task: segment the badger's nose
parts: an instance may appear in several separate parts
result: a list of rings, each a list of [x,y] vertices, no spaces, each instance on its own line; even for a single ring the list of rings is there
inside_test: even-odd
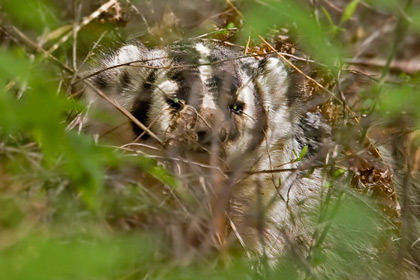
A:
[[[226,137],[226,131],[223,127],[223,112],[219,112],[219,110],[206,110],[201,112],[197,123],[195,128],[195,132],[197,137],[198,144],[206,148],[210,147],[214,143],[218,144],[223,142]]]
[[[210,146],[215,143],[219,144],[223,143],[227,137],[227,133],[225,129],[220,127],[214,127],[212,128],[204,129],[200,129],[196,131],[198,144],[205,148],[211,147]]]
[[[213,143],[211,142],[217,139],[213,136],[214,133],[210,130],[203,129],[196,132],[198,140],[198,143],[202,146],[207,147],[205,146],[209,146]]]

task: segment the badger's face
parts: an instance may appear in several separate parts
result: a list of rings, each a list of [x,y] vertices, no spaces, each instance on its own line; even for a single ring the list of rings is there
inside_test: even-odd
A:
[[[112,56],[104,60],[104,67],[112,67],[129,62],[133,64],[113,68],[98,75],[93,79],[94,83],[106,93],[114,98],[159,137],[167,149],[176,150],[182,153],[217,153],[223,157],[229,158],[254,150],[268,137],[278,137],[278,129],[268,129],[280,124],[282,132],[285,136],[290,133],[292,118],[289,107],[287,73],[279,58],[267,58],[259,61],[251,57],[244,57],[242,53],[211,43],[199,42],[195,43],[174,45],[164,50],[149,50],[145,48],[131,45],[123,47]],[[147,137],[147,133],[134,124],[133,130],[137,136]]]

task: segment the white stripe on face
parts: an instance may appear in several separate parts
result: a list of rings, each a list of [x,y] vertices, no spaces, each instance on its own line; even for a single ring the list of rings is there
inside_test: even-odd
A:
[[[207,85],[210,80],[212,77],[212,66],[208,65],[210,61],[208,59],[211,53],[209,48],[204,45],[205,44],[199,43],[196,46],[196,50],[199,52],[200,56],[198,69],[200,73],[200,78],[203,84],[203,85]],[[207,108],[216,109],[215,97],[214,96],[211,92],[205,91],[203,94],[202,104],[201,107],[203,108]]]
[[[257,113],[256,102],[254,94],[254,89],[251,82],[251,77],[245,75],[245,79],[244,86],[238,90],[238,94],[237,98],[238,100],[242,100],[245,104],[244,114],[246,117],[246,122],[250,122],[249,129],[251,130],[255,128],[256,122],[257,124],[256,119],[258,118]]]
[[[170,95],[176,92],[178,89],[179,88],[177,83],[173,81],[168,80],[161,83],[157,86],[158,89],[156,90],[162,91],[159,93],[163,93],[166,95]]]
[[[154,121],[153,130],[159,137],[163,138],[168,128],[172,121],[172,116],[171,112],[168,108],[169,106],[167,103],[167,96],[173,95],[179,88],[177,83],[173,81],[169,80],[165,80],[157,85],[152,95],[152,101],[150,106],[150,110],[148,116],[149,121]]]
[[[217,108],[213,98],[211,94],[208,93],[204,94],[201,107],[204,108],[215,109]]]

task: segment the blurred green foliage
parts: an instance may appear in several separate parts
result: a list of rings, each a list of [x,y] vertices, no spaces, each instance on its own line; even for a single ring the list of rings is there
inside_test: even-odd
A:
[[[327,22],[321,21],[310,12],[308,5],[303,5],[296,1],[272,0],[267,1],[250,1],[250,6],[245,14],[245,27],[243,31],[243,37],[245,41],[250,33],[254,36],[257,34],[265,34],[273,28],[281,26],[289,29],[293,32],[295,32],[302,47],[304,47],[306,52],[316,59],[330,66],[334,69],[332,66],[341,64],[341,60],[345,55],[345,49],[343,45],[330,34],[327,33]]]
[[[153,242],[142,240],[138,237],[134,238],[129,236],[92,236],[57,238],[50,236],[41,236],[29,236],[20,240],[15,244],[9,248],[3,249],[0,255],[0,269],[5,280],[6,279],[27,280],[34,279],[118,279],[125,276],[121,274],[124,271],[135,271],[137,265],[148,260],[152,253],[153,246]]]
[[[85,137],[77,135],[73,132],[66,131],[66,125],[65,121],[69,113],[73,110],[83,108],[72,99],[68,98],[61,92],[57,92],[58,82],[52,79],[58,75],[56,69],[50,67],[46,61],[32,63],[24,59],[24,54],[16,49],[4,50],[0,51],[0,60],[7,62],[0,67],[0,82],[3,86],[0,95],[0,136],[4,139],[18,133],[33,139],[42,148],[42,164],[48,171],[60,164],[59,172],[64,172],[78,183],[77,188],[82,191],[85,201],[92,205],[96,192],[103,183],[104,165],[114,163],[116,157],[112,151],[99,147]],[[9,83],[10,89],[6,88]]]
[[[46,30],[44,29],[52,28],[63,22],[62,21],[59,16],[60,12],[56,4],[54,1],[46,0],[29,1],[21,0],[2,0],[2,6],[3,10],[7,12],[7,16],[16,24],[21,27],[35,32],[41,32]]]

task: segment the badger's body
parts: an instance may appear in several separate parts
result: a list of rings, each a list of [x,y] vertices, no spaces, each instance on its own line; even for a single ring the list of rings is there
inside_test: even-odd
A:
[[[317,114],[307,114],[301,109],[302,89],[279,57],[268,56],[260,60],[247,56],[236,50],[206,41],[173,44],[165,49],[150,50],[140,44],[129,44],[104,57],[100,66],[93,70],[88,80],[96,89],[87,89],[87,97],[93,109],[105,109],[112,117],[106,124],[91,121],[92,133],[105,134],[122,145],[135,141],[156,144],[161,151],[160,155],[173,160],[168,165],[190,189],[202,190],[205,185],[208,204],[213,216],[214,230],[221,243],[238,238],[247,250],[274,256],[288,244],[295,242],[304,231],[307,236],[311,226],[301,214],[315,205],[314,200],[321,192],[320,173],[316,171],[309,176],[302,176],[307,170],[300,170],[306,160],[296,161],[305,145],[309,147],[307,158],[315,158],[320,140],[328,130]],[[148,132],[131,122],[112,105],[97,94],[98,89],[128,111],[156,136],[151,137]],[[221,232],[227,229],[228,234],[222,239]],[[186,179],[186,174],[191,175],[192,179]],[[219,219],[226,214],[227,219]]]

